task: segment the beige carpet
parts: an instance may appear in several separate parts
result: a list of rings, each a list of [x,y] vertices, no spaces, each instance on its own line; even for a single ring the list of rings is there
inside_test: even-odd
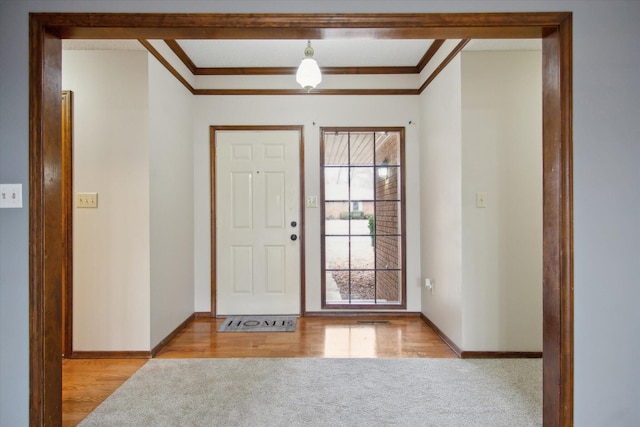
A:
[[[468,360],[454,359],[299,359],[152,359],[81,423],[81,427],[100,426],[490,426],[542,426],[542,361],[537,359]]]

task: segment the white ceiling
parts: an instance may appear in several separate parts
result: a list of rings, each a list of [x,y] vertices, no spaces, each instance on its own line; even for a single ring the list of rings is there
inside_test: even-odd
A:
[[[307,40],[179,40],[178,42],[197,67],[296,67],[304,55]],[[321,67],[416,66],[434,40],[354,39],[311,40],[315,52],[314,56]],[[63,50],[146,50],[137,40],[63,40]],[[508,40],[471,40],[464,50],[541,50],[541,39],[510,39]]]
[[[304,56],[307,40],[179,40],[178,42],[197,67],[297,67]],[[434,40],[394,40],[390,39],[378,40],[348,39],[332,40],[313,40],[311,44],[314,50],[314,57],[322,67],[380,66],[415,66]]]
[[[483,51],[542,51],[542,39],[473,39],[465,46],[464,50]]]
[[[102,40],[98,39],[94,40],[72,39],[62,39],[62,46],[63,50],[147,50],[136,40]]]

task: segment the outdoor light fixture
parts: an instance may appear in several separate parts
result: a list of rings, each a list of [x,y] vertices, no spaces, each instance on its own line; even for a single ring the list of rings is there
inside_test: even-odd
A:
[[[388,176],[388,163],[387,159],[384,159],[380,166],[378,168],[378,176],[383,179],[386,179]]]
[[[309,40],[304,52],[305,57],[302,61],[296,73],[296,81],[305,89],[309,92],[321,82],[322,78],[318,64],[313,57],[314,51]]]

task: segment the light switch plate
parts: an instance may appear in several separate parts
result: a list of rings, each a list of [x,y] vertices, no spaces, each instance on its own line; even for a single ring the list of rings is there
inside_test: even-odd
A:
[[[97,208],[97,204],[98,194],[94,192],[89,193],[76,193],[76,208]]]
[[[486,208],[487,206],[487,193],[485,192],[480,192],[476,193],[476,207],[479,208]]]
[[[306,207],[309,208],[317,208],[318,206],[318,201],[317,196],[307,196],[306,199]]]
[[[22,199],[22,184],[0,184],[0,208],[23,208]]]

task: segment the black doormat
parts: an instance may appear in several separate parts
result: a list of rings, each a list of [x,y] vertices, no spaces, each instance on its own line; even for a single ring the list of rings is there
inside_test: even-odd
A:
[[[295,332],[296,326],[297,316],[248,316],[231,316],[227,317],[219,328],[217,332]]]

